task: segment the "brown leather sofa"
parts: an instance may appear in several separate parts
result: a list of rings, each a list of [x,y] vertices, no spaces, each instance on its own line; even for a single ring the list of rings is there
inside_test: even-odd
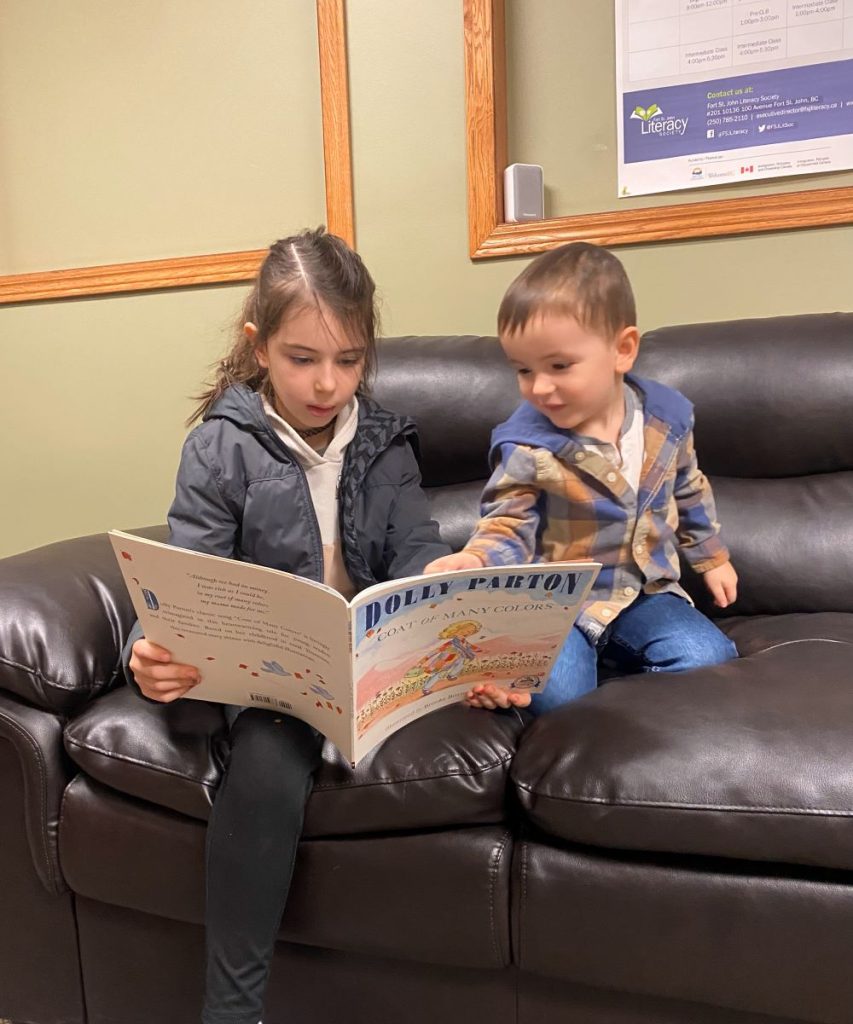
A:
[[[345,1024],[777,1024],[853,1021],[853,313],[671,327],[646,334],[638,371],[681,388],[697,405],[699,458],[715,484],[720,514],[741,580],[740,600],[720,624],[740,645],[740,661],[684,675],[617,679],[531,725],[523,715],[449,707],[403,729],[352,772],[329,748],[308,808],[292,896],[282,922],[265,1023],[336,1021]],[[141,701],[122,682],[118,653],[134,617],[104,535],[59,543],[0,561],[0,1017],[37,1024],[182,1024],[197,1020],[201,993],[204,831],[221,764],[224,725],[219,707],[188,701],[161,708]],[[425,481],[447,538],[460,545],[475,518],[490,429],[516,405],[514,380],[492,338],[398,338],[383,342],[377,396],[420,422]]]

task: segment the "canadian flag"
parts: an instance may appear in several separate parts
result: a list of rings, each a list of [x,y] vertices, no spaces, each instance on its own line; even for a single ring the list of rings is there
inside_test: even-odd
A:
[[[754,173],[754,165],[748,165],[746,166],[740,166],[740,174]]]

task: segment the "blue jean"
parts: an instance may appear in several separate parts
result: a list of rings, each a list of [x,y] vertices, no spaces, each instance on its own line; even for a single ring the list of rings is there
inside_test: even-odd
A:
[[[593,643],[576,625],[571,631],[556,661],[544,691],[533,695],[531,709],[534,714],[540,714],[566,703],[596,688],[598,684],[600,663],[611,675],[650,672],[676,672],[721,663],[739,656],[735,644],[708,619],[677,594],[641,595],[604,630],[599,642]]]

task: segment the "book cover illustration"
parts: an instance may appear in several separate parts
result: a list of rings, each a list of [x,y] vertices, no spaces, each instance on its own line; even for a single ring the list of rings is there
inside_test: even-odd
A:
[[[372,741],[435,706],[460,699],[473,684],[490,681],[512,689],[535,691],[541,689],[596,573],[590,564],[557,564],[550,566],[511,567],[437,576],[419,585],[381,597],[371,593],[366,601],[354,601],[355,702],[357,741]]]

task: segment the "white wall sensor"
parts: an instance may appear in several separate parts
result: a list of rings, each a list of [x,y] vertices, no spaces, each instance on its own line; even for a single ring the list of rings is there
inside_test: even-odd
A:
[[[516,222],[540,220],[544,218],[544,179],[542,166],[536,165],[515,163],[506,167],[504,174],[504,196],[505,218],[506,222]]]

